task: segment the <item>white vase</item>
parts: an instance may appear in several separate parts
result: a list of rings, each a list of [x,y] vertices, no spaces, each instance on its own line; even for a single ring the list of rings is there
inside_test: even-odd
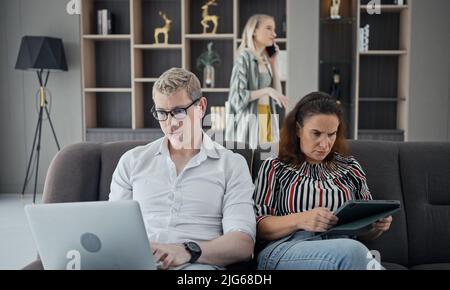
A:
[[[215,68],[211,65],[207,65],[204,67],[203,74],[203,80],[204,80],[203,84],[205,88],[214,88],[215,86]]]

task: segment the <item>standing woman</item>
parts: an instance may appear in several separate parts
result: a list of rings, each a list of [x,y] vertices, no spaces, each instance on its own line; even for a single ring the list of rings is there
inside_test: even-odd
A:
[[[233,68],[230,84],[230,91],[228,100],[229,112],[226,127],[226,140],[247,143],[251,148],[255,148],[260,144],[270,142],[277,142],[279,138],[279,123],[276,105],[288,108],[288,98],[282,94],[281,83],[277,69],[276,62],[279,49],[275,42],[276,35],[275,30],[275,22],[273,16],[258,14],[252,16],[247,22],[242,35],[242,43],[238,50],[238,55]],[[266,47],[275,46],[276,52],[269,58]]]

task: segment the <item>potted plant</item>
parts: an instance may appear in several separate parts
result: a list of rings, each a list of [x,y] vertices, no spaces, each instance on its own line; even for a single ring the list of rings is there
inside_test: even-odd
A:
[[[197,60],[197,69],[201,71],[203,70],[203,86],[206,88],[215,88],[215,65],[219,65],[221,61],[220,57],[218,53],[212,50],[213,42],[209,42],[207,45],[207,50],[200,55]]]

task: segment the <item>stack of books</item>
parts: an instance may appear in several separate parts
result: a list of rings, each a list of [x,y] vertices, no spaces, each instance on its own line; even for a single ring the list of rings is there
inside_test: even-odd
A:
[[[105,35],[112,34],[112,15],[110,11],[106,9],[102,9],[97,11],[97,21],[98,25],[97,29],[97,33],[101,35]]]
[[[226,115],[226,113],[225,106],[212,106],[211,109],[211,129],[214,130],[220,131],[225,129]]]

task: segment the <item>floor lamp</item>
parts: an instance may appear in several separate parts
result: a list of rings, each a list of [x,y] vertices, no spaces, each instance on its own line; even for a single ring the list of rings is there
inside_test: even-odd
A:
[[[22,190],[23,196],[27,186],[32,162],[35,151],[37,160],[35,170],[35,179],[33,197],[33,203],[35,203],[37,188],[37,184],[41,143],[41,139],[43,116],[45,113],[49,122],[59,152],[60,146],[50,116],[48,108],[47,95],[46,87],[49,77],[51,71],[68,71],[62,40],[57,38],[38,36],[23,36],[15,68],[21,70],[36,71],[39,84],[39,112],[38,119],[34,135],[32,150],[28,163],[26,174]]]

